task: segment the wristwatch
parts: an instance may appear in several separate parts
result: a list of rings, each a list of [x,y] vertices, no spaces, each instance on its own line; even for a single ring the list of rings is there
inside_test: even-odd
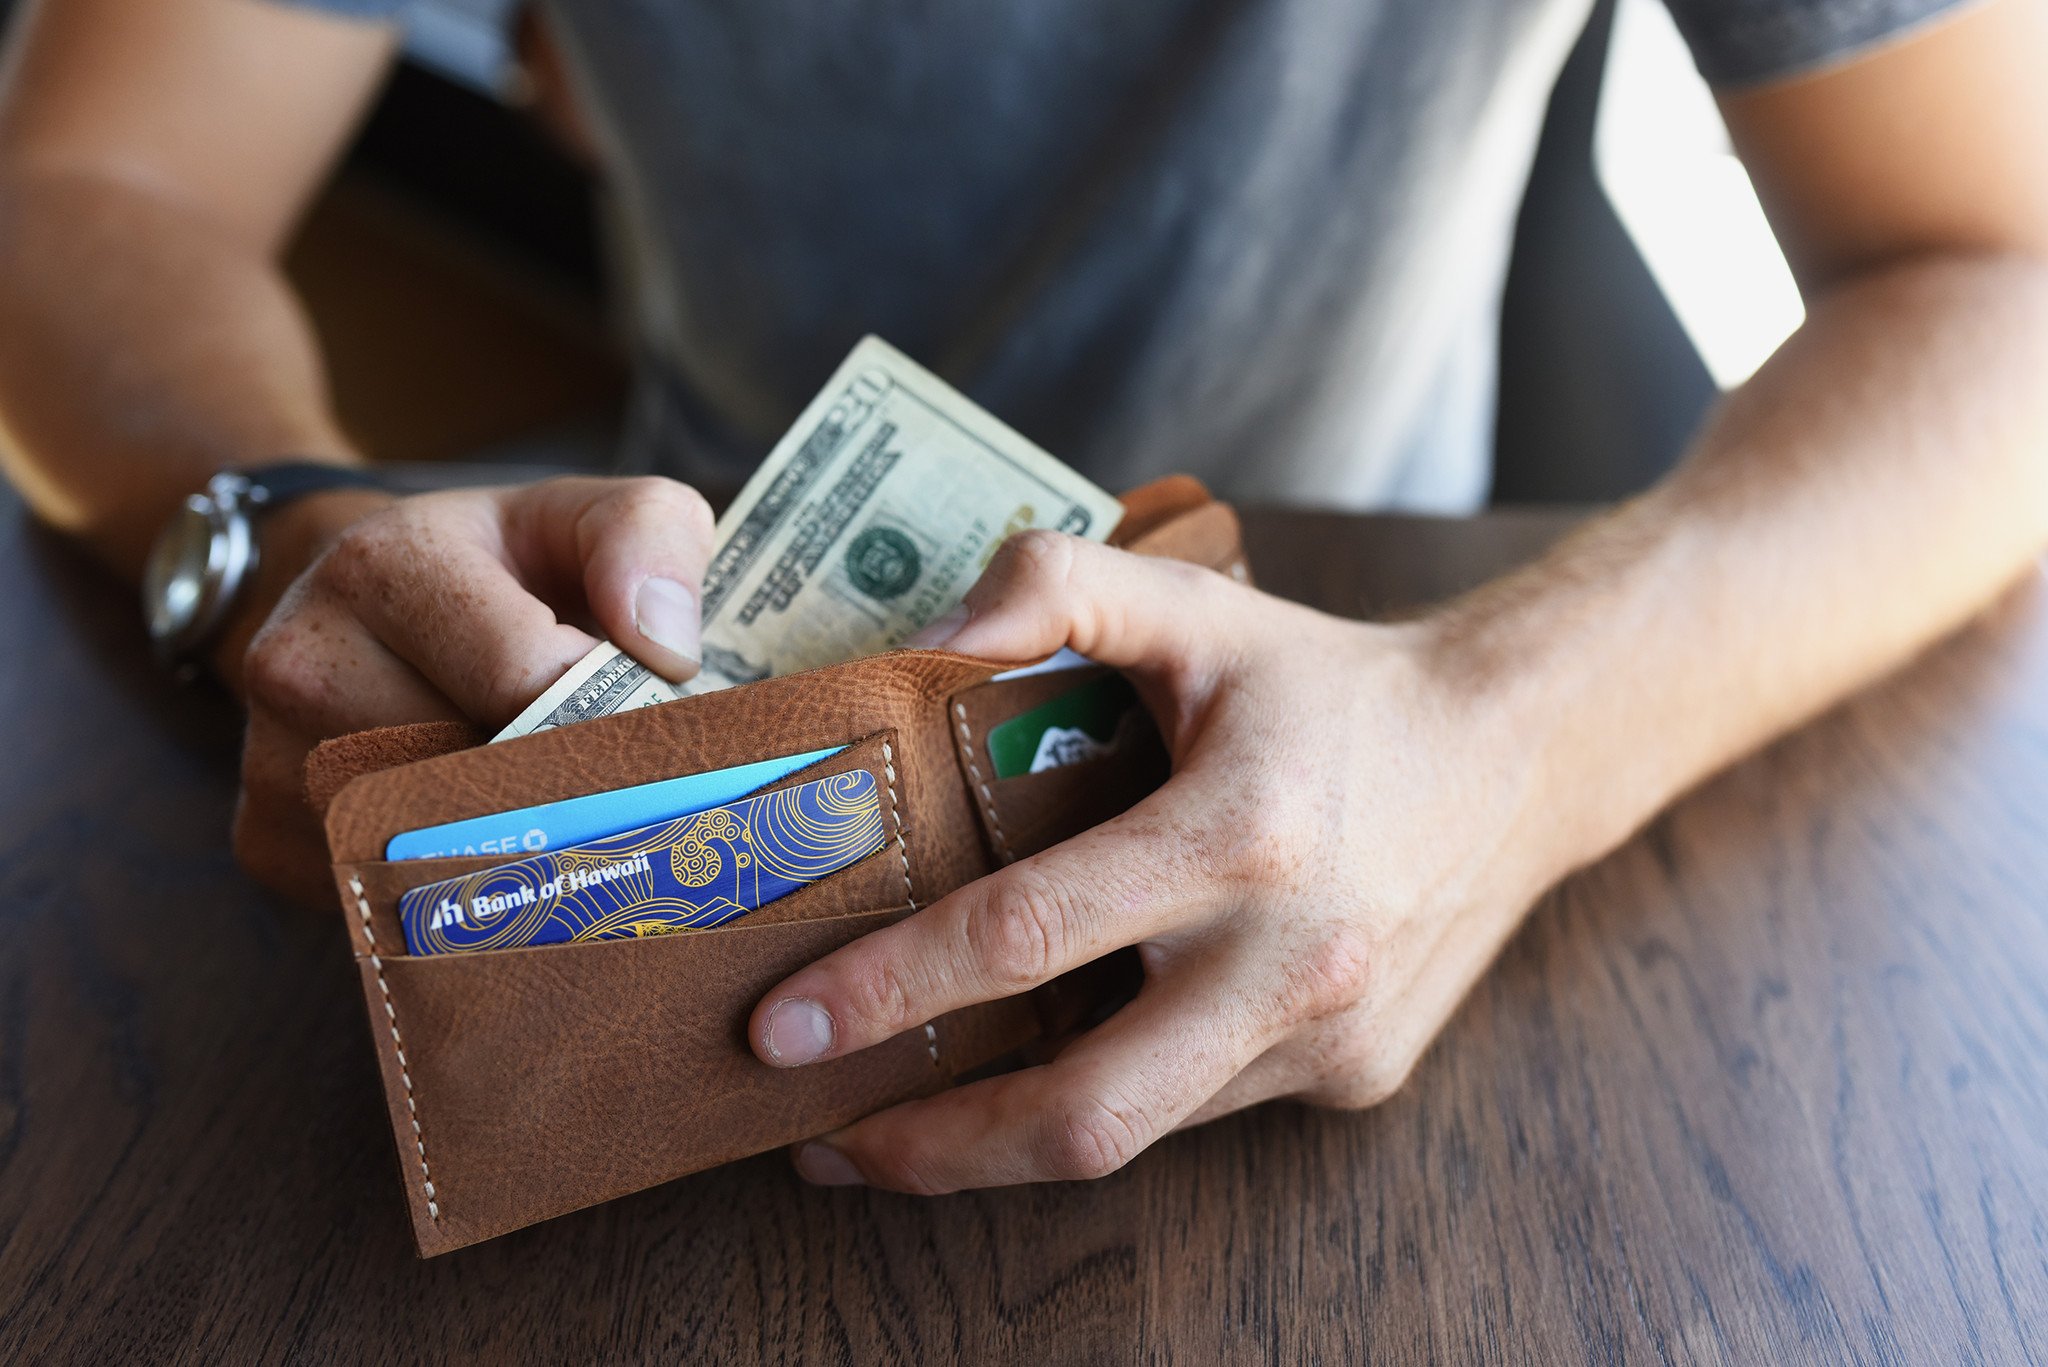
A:
[[[364,470],[313,462],[289,462],[217,473],[202,493],[189,496],[158,535],[148,559],[142,585],[142,605],[152,642],[161,661],[182,673],[193,671],[204,649],[213,642],[254,576],[258,560],[257,517],[308,495],[339,488],[382,488],[384,483]]]

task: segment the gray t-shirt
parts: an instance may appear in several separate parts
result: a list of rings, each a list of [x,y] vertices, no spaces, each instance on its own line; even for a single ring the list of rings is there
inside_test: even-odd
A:
[[[745,476],[860,334],[878,332],[1103,486],[1121,490],[1168,471],[1192,472],[1229,497],[1458,511],[1482,502],[1489,478],[1498,301],[1517,207],[1548,93],[1592,0],[668,0],[561,0],[546,7],[602,146],[642,358],[626,463],[725,485]],[[1956,0],[1668,0],[1704,74],[1720,85],[1761,81],[1833,60],[1923,20]],[[346,13],[406,17],[437,32],[499,18],[506,0],[309,0]]]

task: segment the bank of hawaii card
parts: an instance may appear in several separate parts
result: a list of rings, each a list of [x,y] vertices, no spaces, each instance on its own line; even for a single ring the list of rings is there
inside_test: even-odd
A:
[[[409,953],[420,955],[653,935],[714,926],[758,908],[879,851],[886,839],[878,789],[872,774],[861,768],[597,840],[412,889],[400,897],[399,915]]]

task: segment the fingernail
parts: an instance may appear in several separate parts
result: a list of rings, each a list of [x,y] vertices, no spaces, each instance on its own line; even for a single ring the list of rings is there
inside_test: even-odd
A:
[[[779,1002],[770,1010],[764,1028],[764,1043],[772,1061],[780,1066],[795,1066],[817,1060],[831,1048],[834,1036],[833,1022],[828,1013],[808,998],[792,997]]]
[[[794,1163],[800,1176],[805,1180],[814,1184],[826,1186],[860,1185],[865,1182],[863,1175],[846,1155],[827,1144],[813,1141],[803,1144],[795,1154]]]
[[[961,632],[971,616],[970,608],[964,603],[954,607],[906,639],[902,646],[912,649],[935,649],[943,647]]]
[[[676,655],[694,661],[700,660],[701,646],[699,609],[695,595],[681,583],[664,577],[650,577],[641,584],[634,599],[635,627],[645,637]]]

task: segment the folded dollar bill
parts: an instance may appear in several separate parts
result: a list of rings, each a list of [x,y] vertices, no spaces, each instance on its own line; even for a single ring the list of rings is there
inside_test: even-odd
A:
[[[600,643],[495,738],[501,740],[675,698],[849,660],[889,649],[958,604],[1004,538],[1028,528],[1050,528],[1101,541],[1114,530],[1122,505],[887,344],[871,335],[860,342],[773,450],[716,526],[714,555],[702,590],[703,670],[693,681],[673,686],[609,642]]]

